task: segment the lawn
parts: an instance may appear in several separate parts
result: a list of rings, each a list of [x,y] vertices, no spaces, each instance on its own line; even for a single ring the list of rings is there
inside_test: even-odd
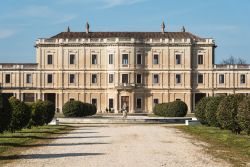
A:
[[[5,159],[2,157],[11,156],[9,157],[18,156],[19,153],[30,148],[33,148],[38,146],[42,146],[47,143],[48,143],[52,140],[56,139],[57,136],[67,133],[70,129],[71,131],[73,129],[68,126],[52,126],[50,125],[46,126],[34,127],[30,129],[24,129],[20,131],[18,131],[14,133],[7,132],[2,134],[0,134],[0,164],[6,163],[9,161]]]
[[[218,128],[199,125],[196,126],[187,126],[175,127],[177,128],[184,132],[190,134],[196,141],[196,139],[208,143],[208,144],[209,145],[205,146],[205,151],[211,154],[215,157],[221,158],[229,162],[235,166],[246,166],[250,165],[250,137],[245,134],[238,135],[231,133],[231,131],[226,130],[222,130]]]

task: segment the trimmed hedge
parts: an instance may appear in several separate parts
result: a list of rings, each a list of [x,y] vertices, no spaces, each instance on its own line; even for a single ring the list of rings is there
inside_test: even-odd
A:
[[[46,122],[46,107],[45,103],[41,100],[40,100],[36,101],[36,102],[32,104],[32,111],[30,123],[31,126],[41,126],[45,124]]]
[[[211,97],[205,97],[201,99],[198,103],[195,108],[195,114],[196,118],[200,121],[201,124],[206,124],[208,123],[206,119],[205,113],[205,109],[207,104],[211,99]]]
[[[188,108],[186,104],[182,101],[173,101],[175,102],[163,103],[155,105],[154,109],[153,110],[154,114],[159,116],[168,117],[182,117],[186,116]]]
[[[45,112],[46,114],[45,124],[46,124],[50,123],[53,119],[55,114],[55,107],[53,103],[49,101],[44,101],[44,104],[46,108]]]
[[[1,133],[6,130],[7,130],[10,124],[11,120],[11,114],[12,116],[10,105],[8,99],[3,96],[3,94],[0,94],[0,133]]]
[[[245,98],[244,100],[239,103],[237,117],[237,122],[242,130],[246,131],[249,136],[250,132],[250,100],[249,98]]]
[[[31,117],[31,111],[30,107],[23,102],[22,102],[14,97],[11,97],[9,100],[12,112],[11,122],[9,128],[12,132],[17,131],[15,130],[20,130],[28,125],[29,122]]]
[[[96,106],[92,104],[86,103],[84,103],[80,101],[67,101],[69,102],[65,103],[62,110],[63,110],[63,113],[65,117],[81,117],[90,116],[96,114]]]

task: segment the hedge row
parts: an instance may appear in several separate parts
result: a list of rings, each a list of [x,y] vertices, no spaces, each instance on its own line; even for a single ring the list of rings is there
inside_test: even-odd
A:
[[[153,110],[154,114],[159,116],[168,117],[182,117],[186,116],[188,108],[185,102],[181,101],[173,101],[175,102],[163,103],[155,105],[154,109]]]
[[[222,129],[226,129],[230,130],[234,133],[238,134],[243,130],[250,134],[250,98],[241,94],[237,94],[233,95],[218,97],[206,97],[202,99],[201,100],[197,105],[195,109],[195,114],[197,118],[202,124],[212,126],[219,127]]]
[[[68,102],[64,104],[63,108],[62,108],[64,116],[67,117],[83,117],[88,116],[95,115],[97,110],[95,105],[87,103],[84,103],[80,101],[76,101],[72,100],[74,101],[68,101]]]

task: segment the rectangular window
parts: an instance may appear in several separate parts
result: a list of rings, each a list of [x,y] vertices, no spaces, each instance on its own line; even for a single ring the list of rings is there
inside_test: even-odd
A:
[[[203,82],[203,74],[198,74],[198,79],[197,77],[198,81],[198,84],[202,84]]]
[[[137,54],[137,64],[140,65],[142,64],[142,55],[141,54]]]
[[[181,82],[181,74],[176,74],[176,84],[180,84]]]
[[[97,83],[97,74],[92,74],[92,83]]]
[[[158,54],[154,54],[153,57],[153,64],[159,64],[159,55]]]
[[[122,83],[128,83],[128,74],[122,74]]]
[[[11,75],[9,74],[5,74],[5,83],[10,83],[11,81]]]
[[[123,65],[127,65],[128,63],[128,54],[122,54],[122,63]]]
[[[70,54],[70,64],[75,64],[75,55],[74,54]]]
[[[92,64],[97,64],[97,56],[98,55],[94,54],[92,56]]]
[[[34,94],[35,93],[24,93],[23,96],[23,101],[26,102],[34,102],[35,97]]]
[[[92,104],[96,106],[97,106],[97,99],[93,98],[92,100]]]
[[[109,54],[109,64],[113,64],[113,54]]]
[[[181,64],[181,55],[180,54],[176,54],[176,64]]]
[[[26,74],[26,83],[31,83],[32,81],[32,75],[30,74]]]
[[[137,74],[136,77],[136,83],[142,83],[142,75],[141,74]]]
[[[74,98],[70,98],[69,101],[74,101]]]
[[[142,99],[141,98],[137,98],[136,101],[136,107],[137,109],[141,109],[142,107]]]
[[[47,64],[52,64],[53,63],[53,59],[52,55],[47,55]]]
[[[203,64],[203,55],[198,55],[198,63],[199,65]]]
[[[53,82],[53,78],[52,74],[48,74],[47,77],[47,83],[52,83]]]
[[[154,84],[158,84],[159,82],[159,75],[158,74],[154,74],[153,77],[153,82]]]
[[[74,74],[70,74],[69,77],[70,83],[75,83],[75,75]]]
[[[246,82],[246,78],[245,74],[241,74],[240,77],[240,82],[241,84],[245,84]]]
[[[219,84],[224,84],[224,74],[220,74],[219,77]]]
[[[113,83],[114,81],[114,74],[109,74],[109,83]]]
[[[159,104],[159,99],[153,99],[153,101],[154,105]]]
[[[109,106],[110,110],[112,108],[114,108],[113,101],[113,99],[109,99]]]

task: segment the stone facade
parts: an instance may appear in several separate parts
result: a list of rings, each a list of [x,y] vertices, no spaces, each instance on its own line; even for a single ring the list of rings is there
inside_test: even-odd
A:
[[[151,113],[155,104],[177,100],[182,100],[189,106],[189,112],[194,111],[195,104],[204,96],[213,96],[222,94],[243,93],[250,93],[250,65],[215,65],[214,62],[215,57],[214,52],[216,46],[213,39],[205,38],[201,38],[185,31],[183,28],[181,32],[164,32],[164,26],[160,32],[90,32],[88,25],[86,32],[71,32],[69,31],[60,33],[53,37],[44,39],[38,39],[36,42],[36,64],[0,64],[0,75],[1,91],[9,96],[13,95],[19,99],[30,102],[40,99],[54,101],[56,110],[61,111],[63,104],[70,100],[79,100],[85,102],[96,104],[99,113],[105,113],[106,108],[110,108],[116,113],[120,112],[123,104],[126,103],[129,108],[129,113]]]

